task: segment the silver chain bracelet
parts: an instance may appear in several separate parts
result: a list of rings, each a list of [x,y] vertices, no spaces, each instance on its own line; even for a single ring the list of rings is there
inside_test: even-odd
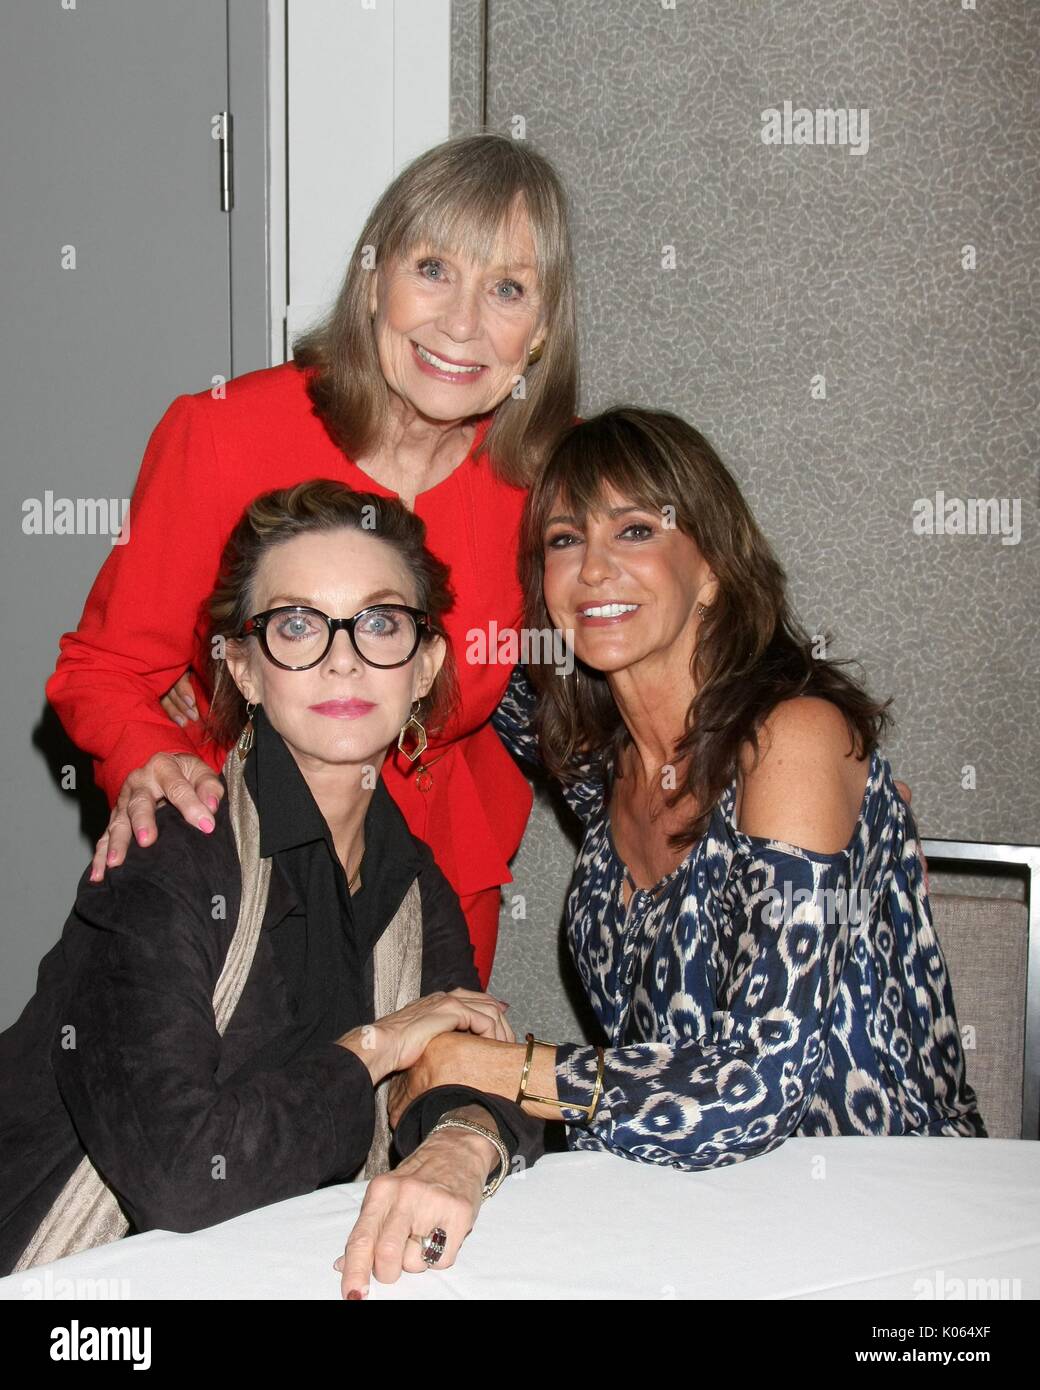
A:
[[[477,1122],[459,1118],[443,1118],[430,1130],[430,1134],[446,1129],[458,1129],[470,1131],[481,1135],[489,1140],[496,1148],[500,1156],[500,1166],[493,1178],[484,1183],[481,1201],[485,1201],[495,1193],[509,1172],[510,1162],[509,1153],[501,1137]]]

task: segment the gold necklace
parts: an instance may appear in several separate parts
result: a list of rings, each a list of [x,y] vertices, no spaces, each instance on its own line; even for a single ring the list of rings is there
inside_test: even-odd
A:
[[[363,859],[363,853],[353,876],[348,882],[348,893],[353,893],[355,886],[361,888],[361,883],[360,878]]]

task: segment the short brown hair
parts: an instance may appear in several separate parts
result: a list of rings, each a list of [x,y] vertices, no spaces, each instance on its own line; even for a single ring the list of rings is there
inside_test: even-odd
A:
[[[380,265],[423,245],[462,251],[481,264],[490,258],[499,232],[521,204],[530,222],[541,295],[546,311],[544,347],[539,359],[524,372],[524,397],[509,396],[495,409],[492,425],[477,452],[487,454],[500,477],[515,485],[525,485],[540,467],[557,436],[576,416],[578,369],[573,265],[566,194],[553,165],[526,143],[490,133],[452,138],[417,157],[393,180],[373,208],[355,245],[338,298],[325,319],[294,342],[295,365],[312,370],[307,390],[330,436],[349,457],[360,458],[376,447],[388,428],[390,391],[380,365],[368,308],[371,268],[365,249],[373,248]]]
[[[226,747],[235,742],[246,720],[246,703],[218,649],[241,632],[245,621],[255,613],[255,581],[263,556],[274,547],[303,534],[331,532],[343,528],[360,530],[390,545],[404,561],[416,584],[417,606],[430,615],[431,634],[445,638],[445,660],[419,711],[428,728],[440,727],[457,702],[457,685],[450,642],[444,629],[444,618],[454,602],[449,580],[449,569],[426,548],[426,524],[397,499],[356,491],[335,480],[317,479],[259,495],[248,507],[231,534],[222,554],[219,579],[208,602],[211,641],[210,682],[213,695],[206,724],[207,732],[218,746]]]

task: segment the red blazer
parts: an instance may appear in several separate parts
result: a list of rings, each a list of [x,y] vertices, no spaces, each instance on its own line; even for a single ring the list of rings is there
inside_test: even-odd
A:
[[[60,639],[60,657],[45,692],[72,740],[94,758],[95,778],[112,805],[128,773],[165,750],[196,752],[219,771],[227,750],[204,741],[197,723],[182,730],[168,718],[158,701],[189,665],[208,673],[204,604],[217,578],[221,550],[248,503],[259,493],[316,477],[338,479],[358,490],[395,495],[362,472],[330,440],[305,391],[305,374],[291,363],[233,378],[222,401],[205,392],[175,398],[150,438],[131,502],[129,542],[112,548],[90,592],[78,628]],[[486,457],[475,462],[471,453],[449,477],[416,498],[414,510],[427,523],[429,548],[451,567],[456,602],[446,624],[456,656],[461,698],[460,713],[439,739],[431,738],[425,762],[445,753],[431,770],[432,788],[420,791],[414,771],[399,754],[387,760],[383,778],[414,834],[432,846],[438,864],[460,897],[513,881],[506,863],[518,847],[532,803],[528,785],[488,722],[509,680],[511,664],[466,662],[468,630],[520,628],[521,594],[516,569],[518,531],[525,492],[494,477]],[[483,438],[491,419],[479,423],[473,447]],[[202,713],[209,709],[205,689],[196,691]]]

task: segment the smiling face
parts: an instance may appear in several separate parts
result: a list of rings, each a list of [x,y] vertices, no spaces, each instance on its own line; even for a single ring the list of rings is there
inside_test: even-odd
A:
[[[590,668],[610,674],[646,665],[671,668],[678,660],[687,671],[696,641],[698,604],[710,605],[717,589],[715,578],[693,540],[677,528],[665,525],[661,514],[632,502],[610,487],[604,487],[602,511],[592,511],[582,520],[570,514],[559,495],[551,508],[543,537],[545,605],[556,627],[573,631],[574,654]]]
[[[534,247],[526,215],[518,210],[498,242],[490,264],[483,265],[445,249],[423,246],[382,266],[373,278],[370,307],[381,367],[388,385],[412,410],[432,420],[453,421],[490,412],[505,399],[527,367],[529,352],[544,340]]]
[[[367,664],[357,654],[346,631],[339,630],[323,660],[309,670],[287,671],[268,661],[256,637],[227,642],[227,664],[246,700],[262,704],[269,721],[285,740],[302,768],[324,764],[355,764],[381,766],[388,746],[396,740],[416,701],[428,692],[444,658],[443,638],[422,641],[414,658],[404,666],[383,670]],[[332,617],[349,617],[378,602],[418,607],[415,583],[403,558],[389,543],[359,530],[347,527],[332,532],[308,533],[272,546],[262,557],[254,584],[251,613],[259,613],[282,605],[299,604],[313,607]]]

